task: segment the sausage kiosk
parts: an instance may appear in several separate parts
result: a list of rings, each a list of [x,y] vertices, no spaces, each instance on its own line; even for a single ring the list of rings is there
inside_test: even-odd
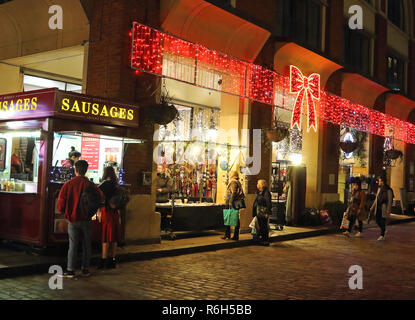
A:
[[[15,241],[41,247],[45,247],[67,241],[67,227],[66,220],[56,209],[56,201],[61,185],[73,177],[73,168],[66,166],[69,161],[69,153],[75,149],[81,153],[81,158],[89,162],[87,177],[95,183],[99,183],[105,166],[114,166],[120,177],[120,184],[123,184],[123,156],[129,143],[142,143],[142,141],[133,137],[135,129],[138,125],[138,107],[123,103],[109,101],[105,99],[63,91],[53,88],[0,96],[0,239]],[[122,226],[124,231],[123,218],[122,214]]]

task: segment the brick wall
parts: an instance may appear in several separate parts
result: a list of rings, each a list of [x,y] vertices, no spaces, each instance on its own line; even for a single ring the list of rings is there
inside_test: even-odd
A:
[[[138,130],[129,130],[129,136],[147,141],[142,145],[130,144],[125,154],[124,163],[124,168],[126,172],[126,182],[132,185],[131,192],[137,194],[151,194],[151,188],[142,186],[142,172],[152,170],[153,128],[146,125],[142,109],[156,100],[151,94],[158,85],[158,79],[154,76],[143,74],[137,76],[130,66],[131,38],[129,34],[133,21],[141,22],[156,28],[160,28],[160,12],[159,1],[131,0],[95,0],[91,24],[87,79],[87,94],[110,98],[132,103],[140,106],[140,126]]]
[[[337,61],[344,62],[344,55],[343,51],[344,43],[344,29],[345,21],[343,13],[344,7],[344,0],[330,0],[327,8],[326,15],[326,36],[325,43],[326,51],[325,49],[327,55]]]
[[[386,18],[379,14],[376,14],[376,34],[379,35],[375,40],[374,63],[374,77],[381,83],[386,83],[387,81],[386,65],[387,49],[387,40],[386,36],[387,32],[387,23]]]

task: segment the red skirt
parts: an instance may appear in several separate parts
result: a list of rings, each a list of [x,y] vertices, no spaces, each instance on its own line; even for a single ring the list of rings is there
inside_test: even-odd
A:
[[[102,210],[102,229],[101,242],[121,242],[121,235],[120,216],[119,211],[105,206]]]

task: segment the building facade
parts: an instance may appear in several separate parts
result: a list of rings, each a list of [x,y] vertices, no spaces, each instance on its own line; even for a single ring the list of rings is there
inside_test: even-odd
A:
[[[322,91],[369,110],[386,114],[405,123],[415,124],[415,1],[411,0],[262,0],[260,6],[250,0],[161,0],[157,1],[135,0],[59,0],[55,2],[63,8],[63,29],[50,30],[48,22],[52,16],[47,1],[11,0],[0,5],[0,59],[0,94],[52,87],[110,99],[118,99],[140,105],[139,138],[146,142],[130,146],[126,151],[124,166],[127,181],[131,186],[132,199],[126,213],[126,241],[158,242],[160,238],[160,216],[154,209],[156,186],[142,183],[144,174],[151,171],[153,181],[156,176],[156,165],[153,160],[154,150],[160,147],[165,151],[174,143],[185,139],[181,136],[162,145],[155,134],[159,127],[146,124],[145,110],[167,92],[184,117],[191,111],[188,122],[194,129],[198,114],[216,130],[238,130],[236,142],[227,141],[217,146],[227,148],[232,159],[216,158],[215,174],[215,180],[208,192],[215,190],[214,202],[223,203],[226,192],[227,175],[230,169],[239,169],[246,164],[237,152],[232,156],[233,149],[253,151],[253,139],[242,135],[243,129],[272,129],[277,124],[290,127],[294,98],[287,90],[273,89],[271,102],[244,94],[230,94],[223,87],[232,76],[225,67],[199,64],[196,69],[183,52],[166,51],[158,73],[132,67],[132,27],[135,22],[227,56],[251,66],[255,65],[274,72],[284,81],[290,77],[290,66],[296,66],[305,77],[319,73],[319,85]],[[307,207],[320,208],[327,202],[346,201],[349,176],[371,176],[386,172],[396,200],[415,199],[415,146],[393,133],[375,134],[370,130],[360,130],[342,121],[328,121],[319,115],[316,130],[307,130],[307,118],[304,114],[295,134],[291,132],[287,144],[272,143],[261,149],[261,167],[258,174],[241,176],[247,198],[247,209],[241,212],[241,227],[248,228],[258,179],[265,179],[272,186],[277,172],[287,173],[281,166],[296,163],[306,167],[306,188],[305,203]],[[363,29],[349,29],[349,19],[356,13],[348,11],[356,3],[362,10]],[[402,162],[384,163],[385,141],[394,149],[403,151]],[[360,152],[346,153],[340,149],[339,142],[348,140],[359,140]],[[256,78],[247,76],[250,83],[252,89]],[[187,125],[176,123],[174,129]],[[201,71],[196,75],[192,69]]]

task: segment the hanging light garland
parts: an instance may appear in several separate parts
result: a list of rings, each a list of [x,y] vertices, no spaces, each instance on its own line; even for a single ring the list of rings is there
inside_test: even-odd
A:
[[[274,105],[284,109],[298,111],[298,100],[290,94],[290,78],[254,64],[239,60],[230,56],[172,36],[136,22],[134,22],[131,33],[132,43],[131,67],[138,72],[145,72],[186,82],[197,86],[230,94],[267,104]],[[314,85],[312,98],[314,102],[308,98],[308,119],[310,120],[308,128],[315,127],[313,113],[315,112],[318,119],[333,123],[350,127],[360,131],[383,136],[393,136],[395,140],[399,140],[408,143],[415,144],[415,125],[358,104],[353,103],[348,100],[320,90],[319,101],[317,105],[317,76],[308,79],[303,84],[310,88]],[[188,66],[168,75],[163,74],[163,58],[165,54],[181,57],[180,64]],[[294,124],[298,124],[301,112],[295,114]],[[194,70],[191,77],[182,75],[183,71],[189,73],[189,69]],[[220,78],[212,77],[212,74],[221,74]]]

